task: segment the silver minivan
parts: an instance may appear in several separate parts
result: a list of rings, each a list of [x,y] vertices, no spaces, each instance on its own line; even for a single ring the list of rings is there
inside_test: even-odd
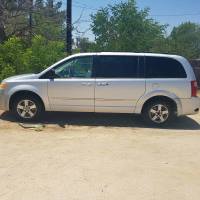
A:
[[[133,113],[142,114],[144,118],[148,123],[158,125],[165,124],[177,116],[199,113],[200,101],[197,95],[197,82],[192,67],[186,59],[180,56],[175,55],[135,53],[85,53],[70,56],[56,63],[39,74],[20,75],[4,79],[0,86],[0,109],[12,111],[17,118],[26,121],[36,120],[45,111],[91,112],[114,113]]]

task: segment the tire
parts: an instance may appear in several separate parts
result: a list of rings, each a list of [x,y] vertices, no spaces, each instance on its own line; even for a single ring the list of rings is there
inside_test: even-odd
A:
[[[40,118],[42,114],[44,109],[43,108],[42,102],[36,97],[32,95],[28,96],[29,95],[22,95],[18,97],[14,100],[12,107],[12,111],[13,111],[16,118],[21,121],[28,122],[36,121]]]
[[[166,102],[162,100],[158,100],[156,101],[150,102],[144,107],[143,112],[142,114],[144,119],[147,123],[148,125],[155,126],[159,127],[162,126],[169,124],[175,116],[175,112],[172,105],[168,102]]]

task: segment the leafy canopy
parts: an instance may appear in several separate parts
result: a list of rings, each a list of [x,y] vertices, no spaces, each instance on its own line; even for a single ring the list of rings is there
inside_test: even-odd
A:
[[[171,42],[171,52],[174,53],[179,54],[191,59],[192,58],[200,58],[200,25],[198,24],[193,23],[189,22],[185,22],[187,23],[182,23],[180,26],[176,27],[173,29],[169,38]]]
[[[22,39],[15,37],[10,38],[10,39],[3,44],[0,44],[0,80],[2,80],[7,77],[16,74],[31,73],[35,72],[36,73],[41,71],[57,61],[65,57],[64,48],[64,42],[56,41],[49,41],[43,37],[41,36],[35,36],[32,40],[32,46],[27,48],[25,43]]]
[[[135,0],[130,0],[127,2],[122,2],[118,4],[108,6],[100,10],[95,14],[91,16],[92,20],[91,28],[95,36],[96,46],[96,50],[103,51],[135,51],[133,52],[145,51],[147,52],[151,50],[154,45],[156,40],[164,38],[165,29],[166,27],[165,25],[161,25],[149,17],[149,10],[150,9],[146,8],[142,10],[138,10]]]

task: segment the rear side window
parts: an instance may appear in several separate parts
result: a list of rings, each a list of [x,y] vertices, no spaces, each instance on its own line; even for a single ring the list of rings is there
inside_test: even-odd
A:
[[[186,78],[187,76],[182,64],[174,59],[162,57],[146,57],[145,60],[146,65],[145,70],[146,79],[147,78]]]
[[[97,78],[137,78],[138,76],[138,64],[139,58],[136,56],[98,56],[96,57],[95,68],[95,74]]]

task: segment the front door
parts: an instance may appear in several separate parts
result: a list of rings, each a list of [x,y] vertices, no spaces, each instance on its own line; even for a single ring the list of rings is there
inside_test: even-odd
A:
[[[68,60],[63,63],[58,65],[54,69],[56,77],[48,82],[48,94],[51,110],[58,111],[66,111],[89,112],[94,112],[94,92],[95,80],[92,76],[93,58],[92,56],[84,56],[82,57],[78,57]]]
[[[137,102],[141,96],[145,93],[145,79],[140,76],[139,56],[125,56],[113,55],[115,56],[109,55],[98,55],[95,61],[95,73],[96,77],[95,92],[95,112],[100,112],[123,113],[133,113]]]

